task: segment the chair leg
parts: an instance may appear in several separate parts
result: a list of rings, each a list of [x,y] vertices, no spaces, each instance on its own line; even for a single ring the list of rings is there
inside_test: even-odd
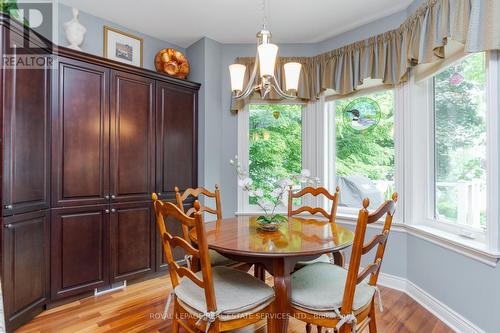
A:
[[[266,271],[264,267],[265,266],[261,266],[261,268],[260,277],[259,277],[261,281],[265,282],[266,278]]]
[[[179,333],[179,324],[178,320],[177,311],[175,304],[174,305],[173,317],[172,324],[172,333]]]
[[[254,264],[254,277],[255,277],[261,280],[261,281],[265,281],[265,271],[264,267],[260,264]]]
[[[376,320],[375,304],[375,300],[373,299],[371,303],[371,306],[369,316],[370,319],[369,324],[369,332],[372,333],[377,333]]]
[[[334,264],[341,267],[344,267],[345,263],[345,257],[343,251],[338,251],[340,252],[334,252],[333,254]]]
[[[312,325],[309,323],[307,323],[306,326],[306,333],[311,333],[311,331]]]
[[[219,333],[220,331],[218,321],[215,322],[211,325],[209,331],[208,329],[208,333]]]
[[[253,269],[254,267],[254,277],[259,278],[260,274],[260,266],[258,264],[254,264]]]
[[[271,304],[271,308],[269,312],[266,317],[267,325],[267,333],[271,333],[274,332],[273,324],[273,320],[271,315],[270,314],[274,311],[272,307],[274,306],[272,305]]]

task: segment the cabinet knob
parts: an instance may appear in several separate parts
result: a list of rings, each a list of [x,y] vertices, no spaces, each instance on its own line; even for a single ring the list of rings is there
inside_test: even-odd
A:
[[[5,205],[5,209],[12,210],[13,209],[13,205],[11,204],[7,204],[9,205]]]
[[[114,208],[112,209],[111,210],[112,213],[116,212],[116,209]]]
[[[7,224],[4,226],[7,230],[8,229],[12,228],[12,224]]]
[[[111,199],[115,199],[116,197],[116,195],[111,195]]]
[[[105,195],[105,199],[109,199],[111,197],[109,195]]]
[[[110,213],[110,211],[111,210],[107,209],[106,208],[105,213]]]

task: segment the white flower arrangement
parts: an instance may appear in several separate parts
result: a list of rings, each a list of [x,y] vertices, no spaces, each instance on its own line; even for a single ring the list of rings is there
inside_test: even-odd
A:
[[[264,212],[265,216],[259,218],[261,222],[270,223],[285,219],[283,216],[274,214],[276,209],[280,204],[287,206],[288,200],[288,191],[290,186],[301,184],[316,186],[319,184],[319,177],[311,177],[310,171],[306,169],[303,169],[300,174],[293,174],[288,178],[284,178],[277,181],[273,186],[273,190],[266,197],[263,189],[257,188],[254,184],[247,171],[243,169],[237,155],[236,157],[228,162],[235,167],[238,177],[238,185],[251,196],[257,198],[257,204]]]

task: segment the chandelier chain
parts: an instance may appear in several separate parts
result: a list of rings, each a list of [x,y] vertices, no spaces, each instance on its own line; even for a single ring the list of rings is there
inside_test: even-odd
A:
[[[262,7],[261,5],[263,20],[263,28],[267,29],[268,24],[268,20],[266,6],[266,0],[262,0]]]

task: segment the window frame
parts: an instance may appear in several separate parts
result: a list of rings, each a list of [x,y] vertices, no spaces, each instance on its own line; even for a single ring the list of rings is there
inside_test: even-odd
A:
[[[308,149],[304,143],[306,134],[305,125],[305,109],[307,104],[299,100],[289,101],[281,101],[277,102],[258,99],[253,99],[245,105],[244,109],[238,112],[238,159],[241,164],[242,168],[248,171],[249,167],[249,118],[250,114],[249,106],[252,104],[269,104],[302,105],[302,131],[302,151],[301,155],[302,161],[302,168],[304,168],[304,156],[306,156],[306,150]],[[249,203],[249,197],[248,193],[238,186],[237,193],[237,210],[236,215],[255,215],[264,213],[262,209],[257,205],[253,205]],[[287,214],[287,207],[280,204],[277,207],[275,213],[280,214]]]
[[[425,168],[423,172],[412,174],[414,185],[422,181],[423,188],[418,189],[418,184],[413,194],[412,205],[422,204],[416,197],[420,195],[424,198],[424,209],[422,213],[415,212],[408,222],[413,225],[421,225],[436,235],[448,235],[466,243],[476,243],[483,244],[489,249],[497,251],[498,247],[498,239],[497,235],[498,227],[498,178],[498,153],[497,149],[499,140],[498,131],[499,126],[498,109],[498,56],[496,52],[485,52],[486,90],[486,175],[487,193],[486,228],[482,230],[465,225],[460,225],[435,218],[436,207],[435,196],[435,128],[434,84],[434,77],[440,72],[469,55],[464,54],[453,62],[449,63],[431,76],[421,82],[411,82],[410,86],[413,91],[413,98],[416,99],[418,94],[423,95],[424,103],[413,103],[409,110],[414,117],[417,111],[425,112],[424,119],[425,128],[424,139],[419,142],[416,133],[422,133],[421,128],[414,124],[410,124],[413,133],[412,140],[416,143],[412,146],[423,154],[423,163],[418,166]]]

